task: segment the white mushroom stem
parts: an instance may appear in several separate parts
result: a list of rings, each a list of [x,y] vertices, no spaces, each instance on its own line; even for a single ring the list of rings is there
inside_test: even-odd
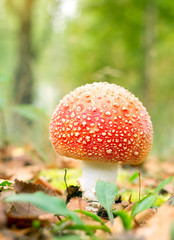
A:
[[[118,165],[114,163],[97,162],[85,161],[82,163],[82,167],[83,173],[82,171],[82,176],[79,180],[83,193],[83,197],[90,201],[97,201],[97,195],[96,197],[95,187],[98,180],[102,180],[108,182],[113,182],[115,183],[116,181],[118,169]]]

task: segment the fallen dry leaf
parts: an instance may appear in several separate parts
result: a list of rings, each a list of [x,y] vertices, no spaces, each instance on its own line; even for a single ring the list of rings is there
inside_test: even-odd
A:
[[[38,219],[39,216],[42,215],[46,214],[46,213],[34,206],[32,204],[20,202],[12,203],[11,207],[7,214],[8,224],[9,228],[10,227],[14,225],[18,228],[24,228],[31,227],[32,225],[33,220]]]
[[[18,229],[12,228],[14,229],[2,229],[0,233],[0,240],[32,240],[36,240],[40,239],[45,240],[51,240],[53,239],[51,234],[49,230],[50,229],[45,229],[42,231],[38,231],[38,229],[29,228],[23,229]]]
[[[112,209],[114,210],[118,210],[116,211],[121,210],[124,208],[122,204],[123,203],[116,203],[118,204],[113,204]]]
[[[109,237],[107,240],[145,240],[144,238],[140,236],[136,236],[136,235],[130,232],[126,232],[119,234],[115,234]]]
[[[81,198],[75,197],[77,198],[72,198],[68,204],[67,205],[68,208],[72,211],[76,210],[77,209],[85,210],[86,206],[88,206],[88,204],[86,200]]]
[[[142,165],[144,169],[148,172],[149,176],[151,176],[153,178],[165,178],[163,179],[170,177],[170,176],[174,176],[174,167],[173,160],[169,161],[158,161],[160,160],[156,157],[151,157],[144,161]]]
[[[20,148],[9,147],[8,152],[8,156],[10,157],[4,159],[0,158],[0,178],[13,180],[16,178],[22,180],[29,180],[33,179],[41,168],[44,168],[44,164],[42,162],[36,161],[27,154],[25,153],[24,149]]]
[[[47,187],[46,187],[40,184],[35,184],[30,182],[26,182],[20,181],[17,179],[15,179],[14,190],[18,193],[33,193],[37,191],[42,191],[50,195],[55,196],[60,196],[59,192],[60,193],[61,193],[62,196],[62,192],[60,192],[56,190],[51,187],[51,189],[50,189],[47,184]]]
[[[32,225],[33,220],[37,219],[41,220],[41,224],[46,223],[44,222],[50,223],[46,225],[48,225],[52,222],[55,222],[55,219],[53,215],[53,213],[49,219],[48,218],[48,214],[31,204],[27,203],[18,202],[14,202],[10,204],[10,207],[7,213],[7,218],[9,227],[14,225],[19,228],[24,228],[31,227]],[[34,184],[29,182],[29,183],[21,181],[15,179],[15,182],[13,187],[16,192],[20,194],[21,193],[33,193],[37,191],[42,191],[50,195],[55,196],[59,196],[60,198],[59,192],[56,191],[47,187],[47,188],[40,184]]]
[[[26,228],[31,227],[34,220],[39,220],[41,226],[49,226],[53,223],[57,223],[58,222],[58,218],[53,214],[45,212],[41,210],[33,205],[29,203],[17,202],[15,204],[15,202],[11,204],[11,207],[7,214],[7,223],[9,227],[14,226],[21,229],[22,228]]]
[[[128,207],[130,203],[128,202],[130,201],[122,201],[121,204],[123,208],[124,208]]]
[[[147,209],[137,214],[134,219],[134,227],[139,227],[145,225],[148,220],[153,216],[156,214],[157,210],[158,209]]]
[[[174,162],[172,161],[164,161],[166,162],[162,162],[160,168],[161,166],[162,171],[167,177],[172,176],[174,176]]]
[[[50,183],[46,181],[41,178],[37,178],[34,183],[37,185],[41,185],[47,189],[50,189],[51,191],[56,193],[61,196],[62,194],[63,196],[63,192],[60,190],[51,185]]]
[[[151,187],[155,188],[158,184],[158,183],[157,179],[153,178],[145,178],[142,182],[142,187],[144,188]]]
[[[133,202],[129,204],[125,209],[126,212],[131,212],[132,209],[135,204],[135,202]]]
[[[6,210],[4,204],[0,202],[0,228],[4,227],[6,225],[7,219],[6,214]]]
[[[174,219],[174,207],[172,206],[165,205],[161,206],[156,214],[151,218],[150,218],[145,227],[137,229],[136,234],[140,236],[144,236],[146,240],[152,240],[156,239],[161,240],[171,240],[170,237],[171,225]]]
[[[119,235],[124,232],[123,225],[121,220],[119,217],[115,218],[114,217],[114,221],[113,226],[109,220],[106,224],[106,226],[110,228],[111,232],[111,234],[107,233],[109,232],[104,232],[100,230],[97,230],[96,232],[96,236],[102,239],[108,239],[111,235],[112,234],[114,236],[118,235],[117,234]],[[116,239],[115,237],[114,239]]]

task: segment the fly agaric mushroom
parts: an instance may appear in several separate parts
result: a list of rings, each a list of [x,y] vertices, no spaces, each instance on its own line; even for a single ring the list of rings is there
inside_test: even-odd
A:
[[[89,200],[93,201],[97,200],[95,193],[95,184],[99,180],[116,182],[118,164],[128,164],[137,165],[146,159],[151,149],[153,136],[152,124],[149,116],[145,108],[137,98],[127,90],[122,87],[104,82],[95,82],[92,84],[87,84],[77,88],[65,96],[60,102],[53,114],[50,126],[50,139],[56,152],[67,157],[83,160],[82,166],[83,170],[82,176],[80,182],[84,197]]]

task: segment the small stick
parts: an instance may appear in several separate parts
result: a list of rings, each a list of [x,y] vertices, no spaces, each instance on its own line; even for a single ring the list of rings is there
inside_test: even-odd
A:
[[[131,193],[128,200],[129,204],[133,203],[132,202],[131,197],[132,199],[132,193]]]
[[[67,171],[65,168],[64,182],[65,182],[66,190],[69,196],[69,190],[66,179]]]
[[[57,217],[59,221],[63,221],[62,220],[60,216],[56,214],[55,216]]]

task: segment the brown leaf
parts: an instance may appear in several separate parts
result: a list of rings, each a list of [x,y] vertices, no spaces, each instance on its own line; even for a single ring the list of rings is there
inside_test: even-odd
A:
[[[17,202],[17,203],[13,202],[11,208],[7,214],[8,222],[8,226],[10,227],[14,225],[19,228],[23,228],[30,227],[32,224],[33,220],[38,219],[39,216],[44,214],[46,213],[29,203],[27,203]]]
[[[121,204],[123,208],[129,207],[127,206],[130,204],[129,201],[122,201]]]
[[[155,209],[147,209],[137,214],[134,219],[135,225],[134,227],[139,227],[145,225],[148,220],[155,214],[156,214],[157,210]]]
[[[152,178],[148,177],[149,178],[145,178],[143,181],[143,187],[145,188],[150,187],[154,187],[155,188],[158,184],[158,183],[157,179]]]
[[[42,191],[50,195],[55,196],[60,196],[60,194],[58,192],[47,187],[45,188],[43,185],[39,184],[30,183],[29,181],[29,183],[21,181],[20,181],[17,179],[15,179],[14,190],[18,193],[33,193],[37,191]]]
[[[13,202],[12,206],[9,212],[8,211],[8,215],[13,215],[13,217],[23,217],[30,218],[28,217],[34,218],[40,216],[38,215],[43,215],[45,212],[41,210],[35,206],[29,203],[19,202]]]
[[[8,226],[12,226],[14,225],[19,228],[22,228],[31,227],[32,225],[33,220],[38,219],[42,219],[42,223],[46,221],[49,222],[48,220],[43,217],[43,218],[40,216],[44,216],[49,215],[33,205],[29,203],[16,202],[13,202],[10,209],[9,210],[7,215],[8,219]],[[50,195],[55,196],[60,196],[58,192],[52,189],[48,188],[48,184],[46,188],[43,185],[39,184],[27,183],[16,179],[14,185],[14,190],[18,193],[33,193],[37,191],[42,191]],[[52,217],[54,219],[53,214]]]
[[[7,161],[0,161],[0,176],[1,178],[14,180],[16,178],[22,180],[29,180],[33,179],[40,169],[44,167],[44,164],[32,158],[27,154],[26,155],[26,150],[22,148],[17,148],[10,146],[9,151],[8,151],[10,157],[5,160]]]
[[[166,162],[162,162],[161,165],[162,172],[163,172],[168,176],[174,176],[174,165],[173,161],[164,161]]]
[[[12,180],[19,179],[19,180],[28,181],[34,178],[40,170],[41,168],[42,167],[38,165],[26,166],[19,168],[18,169],[17,165],[11,169],[11,173],[13,174]]]
[[[123,207],[122,203],[116,203],[118,204],[113,204],[112,209],[115,210],[122,210],[123,208]]]
[[[50,183],[40,178],[37,178],[34,183],[38,185],[38,184],[43,186],[48,189],[49,189],[54,192],[55,192],[59,195],[63,195],[63,192],[60,190],[51,185]]]
[[[11,209],[7,212],[8,226],[10,227],[14,225],[18,228],[27,228],[32,226],[32,222],[35,220],[39,220],[41,225],[43,226],[44,225],[50,226],[51,223],[57,223],[58,221],[57,217],[56,217],[52,214],[45,212],[41,210],[35,206],[29,203],[15,202],[17,203],[12,203]]]
[[[115,234],[108,238],[108,240],[145,240],[143,237],[137,236],[134,234],[130,232],[126,232],[119,234]]]
[[[145,227],[141,228],[139,228],[136,232],[139,236],[143,236],[147,239],[145,240],[152,240],[156,239],[161,240],[170,240],[170,237],[171,225],[173,221],[174,217],[174,207],[166,205],[161,206],[158,211],[152,218],[150,218]]]
[[[43,240],[51,240],[53,239],[52,234],[51,234],[49,229],[44,229],[44,231],[42,230],[43,231],[37,229],[31,228],[19,229],[13,228],[9,229],[5,228],[7,229],[2,229],[0,233],[0,240],[34,240],[42,239]]]
[[[88,204],[86,200],[81,198],[75,197],[77,198],[72,198],[68,204],[67,205],[68,208],[72,211],[79,209],[84,210],[85,210],[85,207],[89,205]]]
[[[129,204],[125,209],[125,211],[130,212],[132,209],[135,203],[136,202],[133,202]]]
[[[174,176],[174,165],[172,160],[170,161],[163,161],[165,162],[159,161],[160,160],[156,157],[151,157],[144,161],[143,163],[143,167],[153,179],[155,176],[157,179],[160,178],[166,178],[172,176]]]
[[[22,180],[29,180],[33,179],[41,168],[41,165],[37,165],[25,166],[21,167],[18,162],[10,161],[11,162],[7,161],[9,162],[0,162],[0,178],[14,180],[16,178]]]
[[[6,214],[6,212],[4,204],[0,202],[0,228],[4,227],[6,224],[7,219]]]
[[[114,218],[114,222],[112,225],[110,221],[109,220],[106,224],[108,228],[109,227],[113,236],[115,237],[117,233],[119,235],[124,232],[123,225],[121,219],[117,217],[118,218]],[[96,232],[96,236],[102,239],[108,239],[110,235],[108,232],[104,232],[100,230],[97,230]],[[115,239],[117,238],[112,238]]]

